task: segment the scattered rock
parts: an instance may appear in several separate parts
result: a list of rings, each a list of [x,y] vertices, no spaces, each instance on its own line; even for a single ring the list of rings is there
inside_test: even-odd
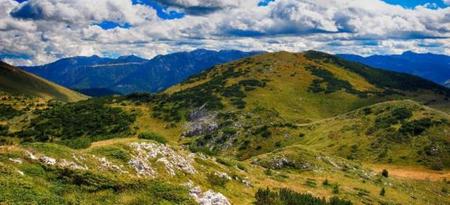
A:
[[[29,159],[33,160],[37,160],[38,159],[32,152],[28,151],[26,151],[26,153]]]
[[[85,166],[82,166],[74,162],[63,159],[58,161],[57,166],[64,168],[67,168],[75,170],[88,170],[88,168],[85,164]]]
[[[38,161],[43,164],[47,166],[53,166],[61,168],[66,168],[74,170],[88,170],[88,168],[86,165],[82,166],[72,161],[71,161],[64,159],[58,160],[54,158],[43,155],[43,156],[38,157],[31,152],[30,151],[26,151],[27,154],[29,159],[34,161]]]
[[[233,180],[232,179],[227,173],[221,172],[216,172],[218,171],[214,172],[214,176],[215,175],[221,178],[229,180]]]
[[[247,187],[253,187],[253,186],[249,179],[245,178],[247,179],[242,179],[241,182],[242,183]]]
[[[20,171],[21,170],[16,170],[17,172],[18,173],[23,176],[25,175],[24,172]]]
[[[197,202],[201,205],[231,205],[231,204],[225,196],[220,193],[215,192],[211,190],[206,191],[208,192],[203,193],[201,197],[199,198]]]
[[[45,156],[41,156],[39,159],[39,161],[46,165],[53,166],[57,165],[56,164],[56,159],[49,157]]]
[[[202,193],[201,189],[199,186],[195,186],[194,187],[192,183],[188,184],[188,185],[190,189],[190,196],[192,196],[196,202],[200,204],[201,205],[231,205],[231,204],[228,200],[223,194],[215,192],[211,190],[209,190],[206,192]]]
[[[13,158],[9,158],[9,160],[17,164],[21,164],[24,162],[22,160],[18,158],[14,158],[13,160]]]
[[[151,166],[147,163],[146,164],[146,160],[143,159],[138,157],[135,157],[129,161],[129,163],[136,171],[139,175],[149,176],[151,177],[155,177],[156,173]]]
[[[96,158],[98,159],[100,163],[102,168],[108,170],[115,172],[122,173],[128,173],[125,171],[120,167],[109,161],[109,160],[104,157],[101,158]]]

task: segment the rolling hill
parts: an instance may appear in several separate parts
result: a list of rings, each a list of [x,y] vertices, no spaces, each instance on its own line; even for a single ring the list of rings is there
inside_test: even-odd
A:
[[[56,99],[67,102],[72,102],[87,99],[87,97],[83,95],[76,92],[55,84],[32,74],[25,72],[19,68],[14,67],[7,64],[3,62],[0,62],[0,91],[2,91],[14,95],[22,95],[45,98],[48,99]]]
[[[157,92],[173,85],[181,82],[190,76],[215,65],[225,63],[245,57],[257,54],[259,52],[244,52],[231,50],[215,51],[200,49],[189,52],[182,52],[158,56],[150,60],[143,59],[135,56],[123,56],[116,59],[106,58],[102,58],[97,56],[85,57],[77,57],[62,59],[46,65],[30,67],[22,67],[27,71],[33,73],[53,82],[79,91],[88,94],[99,96],[117,93],[127,94],[135,92]]]
[[[376,55],[365,57],[360,56],[356,55],[344,54],[339,54],[338,56],[347,60],[353,61],[361,63],[377,68],[383,69],[415,75],[432,81],[436,83],[444,85],[446,81],[450,79],[450,56],[434,54],[430,53],[416,53],[409,51],[399,55]]]
[[[190,137],[188,142],[193,150],[206,149],[213,152],[233,154],[242,159],[268,152],[283,146],[298,142],[306,133],[300,127],[346,113],[363,107],[394,100],[411,99],[448,112],[450,105],[449,99],[450,90],[442,86],[411,75],[375,69],[364,65],[343,60],[337,57],[316,51],[309,51],[304,53],[291,53],[283,52],[264,54],[227,64],[220,65],[167,90],[163,93],[153,97],[153,116],[173,124],[188,121],[188,128],[184,135]],[[193,112],[207,112],[211,113],[204,120],[191,116]],[[446,137],[446,129],[441,130],[439,136]],[[426,129],[435,125],[434,121],[429,126],[426,122]],[[448,123],[442,123],[443,127],[448,128]],[[321,135],[328,134],[319,129]],[[200,107],[204,111],[196,111]],[[448,120],[448,114],[443,119]],[[450,165],[446,162],[445,168]]]
[[[449,204],[448,182],[444,179],[450,177],[450,116],[450,89],[412,75],[376,69],[321,52],[309,51],[301,53],[278,52],[262,54],[215,66],[174,86],[155,94],[137,94],[96,98],[74,103],[49,104],[40,109],[26,109],[35,106],[35,101],[18,108],[15,115],[0,120],[0,181],[0,203],[57,204],[85,203],[90,204],[250,204],[281,200],[312,201],[319,205],[380,204]]]

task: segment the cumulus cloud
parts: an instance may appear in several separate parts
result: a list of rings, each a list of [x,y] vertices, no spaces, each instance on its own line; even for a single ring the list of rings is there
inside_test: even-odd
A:
[[[297,51],[317,49],[335,53],[347,52],[364,54],[385,53],[399,53],[405,50],[428,51],[450,54],[450,8],[442,8],[434,9],[424,6],[408,9],[388,4],[380,0],[276,0],[265,6],[258,6],[259,0],[156,0],[161,4],[187,14],[182,18],[169,20],[158,17],[156,10],[145,4],[135,4],[130,0],[29,0],[20,4],[13,0],[0,0],[0,54],[13,54],[20,57],[6,59],[14,63],[39,64],[47,63],[62,57],[85,55],[106,55],[110,53],[121,55],[133,54],[149,58],[161,54],[198,48],[222,49],[261,50],[275,51],[280,50]],[[118,24],[130,24],[131,28],[102,29],[98,24],[105,21],[114,22]]]
[[[249,2],[255,4],[253,0],[155,0],[163,5],[171,7],[180,9],[185,12],[189,14],[196,15],[202,15],[209,14],[216,11],[224,9],[236,8],[248,5]]]
[[[18,19],[39,20],[47,21],[66,22],[72,24],[88,24],[94,22],[109,21],[121,23],[140,23],[146,20],[149,16],[144,14],[147,12],[153,14],[149,9],[145,9],[141,6],[133,5],[130,0],[98,0],[94,1],[88,0],[79,0],[75,1],[71,0],[28,0],[12,10],[10,15]]]

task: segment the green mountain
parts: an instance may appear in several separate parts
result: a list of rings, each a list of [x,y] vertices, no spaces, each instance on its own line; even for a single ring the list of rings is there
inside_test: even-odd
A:
[[[251,204],[298,204],[309,202],[317,204],[450,204],[447,179],[450,175],[450,144],[449,89],[414,76],[375,69],[320,52],[310,51],[302,53],[267,53],[216,66],[160,93],[96,98],[74,103],[48,103],[42,106],[30,101],[17,100],[16,114],[0,120],[0,188],[0,203],[13,204],[27,203],[36,204]]]
[[[55,99],[67,102],[72,102],[87,99],[87,97],[74,91],[68,89],[50,82],[32,74],[25,72],[18,68],[9,65],[3,62],[0,62],[0,91],[10,94],[15,95],[23,95],[35,97],[39,97],[47,99]]]

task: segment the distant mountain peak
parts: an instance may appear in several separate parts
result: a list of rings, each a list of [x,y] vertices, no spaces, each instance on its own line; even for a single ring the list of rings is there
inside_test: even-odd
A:
[[[116,59],[120,60],[136,61],[147,61],[147,59],[134,55],[128,55],[124,56],[121,56]]]
[[[369,56],[365,57],[356,55],[348,54],[339,54],[338,56],[351,61],[357,62],[381,69],[399,72],[406,73],[418,76],[432,81],[439,84],[443,85],[450,77],[450,56],[440,54],[426,53],[418,53],[411,51],[407,51],[399,55],[377,55]]]

